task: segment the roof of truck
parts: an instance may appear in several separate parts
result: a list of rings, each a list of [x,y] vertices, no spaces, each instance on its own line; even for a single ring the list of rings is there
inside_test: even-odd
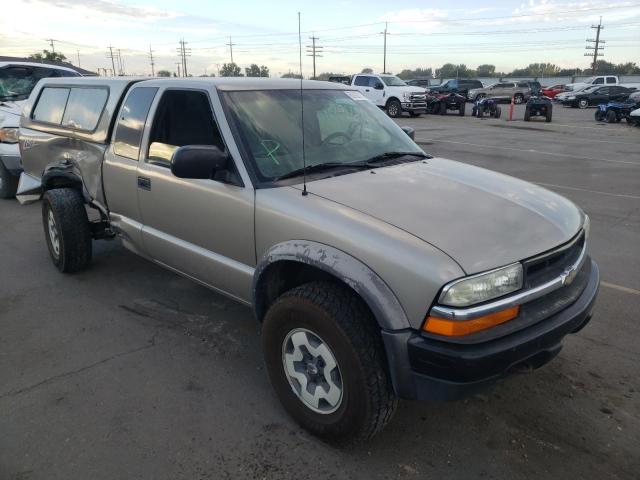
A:
[[[171,78],[127,77],[76,77],[78,78],[69,77],[65,78],[54,78],[46,79],[46,84],[66,84],[95,85],[99,84],[109,86],[124,85],[135,82],[140,82],[147,86],[163,86],[169,84],[173,87],[191,87],[198,86],[208,88],[212,87],[224,91],[247,90],[272,90],[281,89],[290,90],[299,89],[301,83],[298,79],[230,77],[205,77]],[[302,80],[302,89],[322,89],[349,90],[348,86],[340,83],[309,80]]]

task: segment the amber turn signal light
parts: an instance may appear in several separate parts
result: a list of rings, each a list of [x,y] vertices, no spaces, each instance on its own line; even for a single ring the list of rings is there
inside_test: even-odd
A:
[[[483,316],[468,320],[451,320],[432,316],[428,316],[423,326],[424,332],[446,336],[460,336],[467,335],[496,326],[517,317],[519,312],[519,306],[515,306]]]

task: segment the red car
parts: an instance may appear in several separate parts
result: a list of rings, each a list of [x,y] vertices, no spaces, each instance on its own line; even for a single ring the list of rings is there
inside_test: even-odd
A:
[[[553,98],[558,94],[563,92],[564,90],[564,85],[556,85],[549,87],[545,87],[541,89],[541,93],[545,96],[550,97],[548,98]]]

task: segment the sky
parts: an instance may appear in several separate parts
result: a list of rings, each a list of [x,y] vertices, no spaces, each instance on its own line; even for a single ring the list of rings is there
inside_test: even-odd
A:
[[[590,27],[602,17],[605,60],[616,63],[640,61],[640,0],[579,1],[547,0],[509,1],[486,0],[482,2],[468,0],[431,2],[410,0],[378,1],[327,0],[310,2],[245,0],[235,2],[203,0],[12,0],[0,18],[0,55],[24,56],[51,47],[47,39],[53,39],[55,50],[64,53],[72,63],[93,71],[112,66],[107,54],[109,45],[120,51],[126,74],[150,75],[149,49],[153,52],[155,70],[176,71],[178,42],[183,37],[189,52],[188,73],[194,75],[217,73],[222,64],[230,61],[230,40],[233,45],[233,59],[241,68],[253,63],[269,67],[272,76],[298,71],[298,11],[301,15],[303,50],[312,43],[309,37],[315,36],[323,54],[316,59],[317,72],[355,73],[368,66],[379,73],[383,68],[383,32],[387,21],[387,71],[398,73],[404,68],[428,67],[437,68],[446,62],[467,64],[468,68],[487,63],[495,65],[498,71],[507,71],[533,63],[547,62],[570,68],[588,68],[590,59],[584,56],[587,38],[595,38],[595,31]],[[312,74],[312,58],[303,52],[303,75]]]

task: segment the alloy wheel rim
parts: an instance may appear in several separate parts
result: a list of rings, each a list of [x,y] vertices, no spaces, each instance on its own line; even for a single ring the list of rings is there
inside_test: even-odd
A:
[[[48,229],[50,242],[55,255],[57,257],[59,256],[60,248],[60,241],[58,232],[57,227],[53,213],[51,209],[49,209],[47,219]]]
[[[396,105],[394,104],[392,104],[389,108],[389,112],[391,116],[396,116],[398,110]]]
[[[316,413],[326,414],[334,413],[340,406],[343,398],[343,386],[341,373],[335,357],[328,345],[316,334],[309,330],[302,328],[298,328],[289,332],[282,343],[282,361],[285,374],[294,394],[301,400],[304,405]]]

